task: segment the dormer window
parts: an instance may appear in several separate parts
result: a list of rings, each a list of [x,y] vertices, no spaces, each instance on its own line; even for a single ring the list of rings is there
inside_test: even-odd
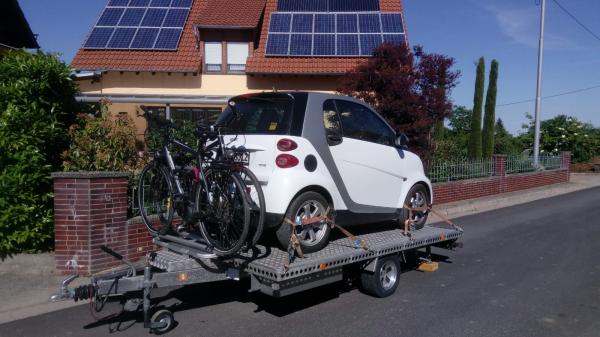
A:
[[[222,72],[222,42],[206,42],[204,45],[205,56],[206,72],[218,72],[218,73]]]
[[[227,43],[227,69],[228,73],[244,73],[246,68],[246,61],[248,57],[249,53],[249,47],[248,43]]]

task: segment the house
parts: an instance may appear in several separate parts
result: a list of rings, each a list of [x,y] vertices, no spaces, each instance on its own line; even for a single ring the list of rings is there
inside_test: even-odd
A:
[[[196,120],[200,118],[214,120],[231,96],[249,92],[295,90],[334,92],[340,76],[369,57],[376,46],[384,42],[407,43],[401,0],[110,0],[71,63],[81,91],[80,101],[96,102],[105,96],[111,103],[109,110],[116,112],[125,112],[134,118],[140,132],[145,128],[144,120],[136,116],[141,105],[164,111],[170,118]]]
[[[39,48],[36,38],[31,29],[17,1],[18,0],[4,0],[0,2],[0,51],[10,49],[18,49],[22,48],[35,49]]]

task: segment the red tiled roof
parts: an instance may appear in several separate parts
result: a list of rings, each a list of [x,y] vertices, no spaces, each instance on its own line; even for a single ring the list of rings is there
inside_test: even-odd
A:
[[[198,17],[206,5],[207,0],[194,0],[188,19],[184,28],[177,51],[154,51],[150,50],[142,51],[110,50],[88,50],[81,48],[75,56],[71,64],[74,70],[120,70],[125,71],[192,72],[199,72],[202,64],[200,51],[196,47],[196,40],[194,34],[193,23],[193,18]]]
[[[202,27],[212,27],[216,28],[220,27],[231,28],[256,28],[259,22],[264,9],[266,0],[208,0],[207,6],[200,14],[195,23]]]
[[[343,74],[365,60],[367,58],[331,57],[323,57],[319,58],[315,57],[281,57],[265,56],[266,43],[271,13],[277,9],[277,0],[267,0],[262,27],[260,39],[258,47],[247,61],[246,72],[258,74],[315,74],[336,75]],[[401,0],[380,0],[380,8],[382,12],[402,12],[402,7]]]

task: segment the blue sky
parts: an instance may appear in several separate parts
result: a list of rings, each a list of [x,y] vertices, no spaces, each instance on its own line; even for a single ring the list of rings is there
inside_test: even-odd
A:
[[[460,83],[451,96],[455,104],[472,107],[475,71],[475,64],[480,56],[485,56],[489,72],[489,63],[494,57],[500,64],[498,91],[498,105],[535,98],[535,88],[540,8],[534,0],[489,0],[485,1],[465,0],[403,0],[410,43],[423,45],[427,51],[449,55],[456,59],[456,68],[462,72]],[[600,42],[582,29],[551,0],[547,4],[543,92],[544,96],[600,85]],[[105,4],[106,0],[18,0],[43,49],[61,53],[64,60],[70,62],[89,30],[96,20]],[[600,127],[600,88],[571,95],[545,99],[542,106],[542,119],[550,118],[559,114],[568,114]],[[557,0],[600,36],[600,21],[596,18],[600,12],[600,0]],[[504,121],[510,132],[518,133],[525,121],[524,112],[534,112],[534,102],[497,107],[496,115]]]

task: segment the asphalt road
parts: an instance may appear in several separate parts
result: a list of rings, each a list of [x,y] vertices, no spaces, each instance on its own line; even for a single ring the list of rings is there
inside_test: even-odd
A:
[[[281,299],[273,299],[263,295],[246,293],[247,284],[228,282],[172,290],[163,294],[166,306],[174,306],[178,325],[168,334],[174,336],[480,336],[600,336],[600,187],[457,219],[465,229],[464,248],[449,252],[433,248],[440,262],[440,269],[432,274],[409,270],[403,272],[397,293],[388,298],[378,299],[367,296],[348,283],[338,283]],[[95,322],[85,305],[0,325],[0,336],[138,336],[147,334],[138,315]],[[115,304],[105,311],[103,316],[119,310]]]

